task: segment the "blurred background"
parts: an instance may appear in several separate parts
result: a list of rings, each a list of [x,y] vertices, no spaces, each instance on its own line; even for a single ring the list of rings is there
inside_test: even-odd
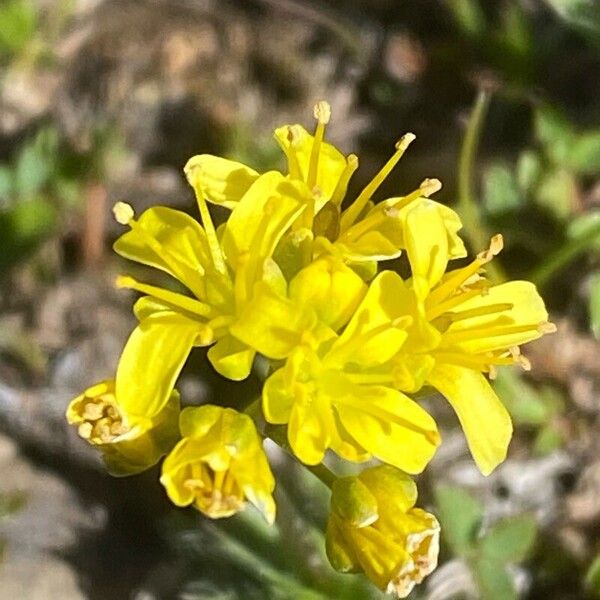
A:
[[[498,276],[526,277],[538,283],[559,332],[527,347],[532,373],[501,372],[495,382],[517,425],[508,461],[487,479],[477,473],[454,417],[442,402],[430,402],[445,440],[427,474],[419,478],[420,504],[439,515],[444,530],[440,567],[411,597],[419,599],[600,598],[600,274],[600,4],[589,0],[1,0],[0,9],[0,597],[29,600],[374,599],[383,597],[360,577],[335,575],[324,557],[323,532],[329,494],[320,482],[270,446],[278,482],[279,517],[275,528],[267,528],[253,511],[216,523],[170,506],[157,479],[158,470],[124,480],[109,478],[95,454],[67,428],[63,414],[69,400],[90,384],[112,375],[123,344],[133,324],[130,293],[113,289],[114,276],[124,270],[148,277],[137,267],[123,264],[109,248],[122,229],[111,219],[110,206],[122,199],[139,211],[158,203],[196,213],[181,167],[193,153],[214,153],[241,160],[259,170],[282,165],[281,154],[271,136],[274,126],[297,121],[312,129],[312,105],[326,98],[334,109],[328,139],[362,159],[353,190],[370,179],[402,133],[412,130],[418,137],[380,195],[412,191],[424,177],[440,177],[445,187],[435,198],[461,211],[472,251],[482,250],[490,233],[503,232],[506,249],[495,263]],[[220,383],[199,352],[192,357],[179,386],[187,404],[215,401],[232,406],[260,388],[258,375],[243,384]]]

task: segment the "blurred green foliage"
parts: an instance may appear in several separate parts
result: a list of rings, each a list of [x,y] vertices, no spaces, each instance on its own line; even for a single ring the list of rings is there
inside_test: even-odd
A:
[[[483,504],[464,489],[452,486],[439,486],[436,490],[436,507],[444,534],[443,538],[454,556],[461,558],[467,563],[473,574],[483,600],[511,600],[519,597],[512,578],[507,570],[508,565],[521,563],[528,558],[534,546],[537,534],[537,526],[535,518],[530,515],[523,515],[502,519],[488,528],[482,528],[485,513]]]

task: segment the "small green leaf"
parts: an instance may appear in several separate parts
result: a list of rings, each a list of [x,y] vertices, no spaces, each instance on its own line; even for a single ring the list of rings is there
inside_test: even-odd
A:
[[[517,173],[516,176],[519,187],[524,192],[528,192],[536,185],[540,178],[542,169],[540,157],[537,153],[531,150],[525,150],[519,157],[516,169]]]
[[[19,54],[33,37],[35,35],[37,23],[37,13],[35,4],[24,0],[5,0],[0,6],[0,52],[12,55]]]
[[[600,597],[600,555],[597,555],[593,561],[588,569],[585,577],[585,581],[586,587],[598,597]]]
[[[506,369],[501,369],[493,383],[494,388],[517,424],[530,425],[541,425],[547,422],[551,415],[550,408],[536,388],[526,382],[517,371]]]
[[[481,600],[518,600],[518,595],[514,585],[512,579],[503,566],[496,562],[481,558],[475,563],[475,574],[480,590]]]
[[[567,236],[572,240],[579,240],[587,237],[597,231],[597,235],[592,235],[589,240],[589,249],[600,249],[600,210],[595,210],[584,214],[575,218],[568,224],[567,231]]]
[[[576,183],[571,173],[562,168],[558,168],[545,173],[540,182],[535,197],[537,203],[551,213],[560,220],[565,220],[572,214],[575,203],[577,191]]]
[[[455,554],[465,556],[472,549],[480,528],[484,513],[483,505],[466,491],[462,488],[450,486],[439,486],[435,494],[438,513],[445,538]]]
[[[565,22],[582,33],[596,46],[600,46],[600,10],[598,10],[597,0],[545,0]]]
[[[563,446],[565,440],[562,434],[552,423],[548,423],[545,427],[541,428],[537,435],[533,445],[533,451],[535,455],[542,456],[546,456]]]
[[[462,32],[470,36],[479,37],[484,35],[487,28],[485,15],[478,1],[479,0],[447,0],[447,5],[451,11],[456,22]]]
[[[567,158],[567,166],[571,167],[574,171],[580,174],[587,174],[592,175],[600,171],[600,131],[591,131],[577,136],[572,145]]]
[[[542,106],[535,112],[534,119],[534,127],[537,139],[545,148],[546,152],[556,165],[562,165],[568,158],[574,136],[573,128],[566,118],[557,110],[548,106]]]
[[[480,541],[479,546],[482,558],[494,563],[518,563],[524,560],[532,548],[537,534],[537,527],[535,519],[529,515],[504,519],[494,526]]]
[[[513,211],[522,205],[522,195],[518,187],[515,177],[510,169],[505,165],[496,163],[486,171],[484,179],[484,191],[483,195],[485,207],[488,213],[493,214],[501,214]]]

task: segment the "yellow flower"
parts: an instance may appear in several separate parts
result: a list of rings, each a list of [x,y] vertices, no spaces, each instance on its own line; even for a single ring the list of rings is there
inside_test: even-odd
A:
[[[358,477],[347,477],[336,480],[332,487],[331,511],[327,526],[326,547],[329,559],[335,569],[342,572],[362,572],[382,590],[402,598],[407,597],[415,586],[436,568],[439,548],[439,524],[434,516],[414,506],[417,498],[416,486],[409,476],[387,465],[383,465],[363,471]]]
[[[442,187],[438,179],[426,179],[416,190],[405,196],[392,197],[373,206],[372,197],[399,161],[416,136],[408,132],[397,142],[394,154],[344,211],[340,210],[351,176],[358,167],[358,157],[352,154],[346,157],[337,149],[324,141],[325,128],[330,118],[330,106],[323,101],[314,106],[317,124],[314,136],[309,134],[301,125],[286,125],[275,130],[275,137],[287,157],[289,175],[291,179],[305,182],[313,197],[313,206],[306,209],[295,226],[310,230],[315,239],[313,250],[315,254],[330,252],[344,258],[349,263],[369,262],[397,258],[405,248],[404,231],[405,208],[416,202],[421,202]],[[460,219],[454,211],[437,203],[432,203],[438,208],[446,227],[444,235],[448,237],[453,259],[463,257],[467,254],[462,241],[456,233],[461,227]]]
[[[234,335],[271,359],[287,359],[284,366],[268,377],[263,390],[263,410],[268,423],[287,424],[288,440],[296,456],[306,464],[316,464],[322,461],[328,447],[346,460],[363,461],[372,456],[412,473],[420,472],[431,458],[440,440],[433,419],[416,403],[390,385],[381,385],[382,379],[391,383],[392,377],[380,377],[379,368],[397,354],[407,338],[406,327],[411,320],[389,316],[395,301],[393,288],[387,286],[390,272],[384,272],[374,279],[365,294],[365,285],[357,274],[334,257],[328,256],[318,260],[298,274],[289,285],[289,298],[284,298],[265,286],[257,290],[254,302],[248,304],[240,319],[231,329]],[[335,333],[344,326],[343,333]]]
[[[358,157],[353,154],[345,156],[334,146],[324,141],[325,129],[331,115],[330,106],[322,100],[315,106],[316,130],[312,136],[300,124],[285,125],[276,129],[274,134],[287,159],[288,179],[305,185],[305,209],[293,223],[290,231],[282,238],[276,253],[276,261],[289,279],[314,257],[324,253],[330,253],[340,257],[369,280],[376,272],[376,261],[395,258],[406,248],[403,231],[407,207],[415,203],[421,203],[442,187],[438,179],[427,179],[414,191],[404,196],[393,197],[374,205],[371,199],[416,136],[408,132],[396,145],[396,151],[371,181],[343,212],[341,208],[351,177],[358,167]],[[233,209],[259,175],[240,163],[205,154],[193,157],[188,163],[188,168],[199,168],[205,175],[203,184],[207,199],[212,202]],[[451,258],[460,258],[467,254],[457,232],[461,227],[460,219],[454,211],[438,203],[434,203],[442,217]]]
[[[135,312],[140,323],[128,341],[120,361],[117,376],[117,390],[119,397],[135,397],[141,405],[159,397],[165,401],[192,347],[212,345],[207,355],[214,368],[222,375],[238,381],[249,375],[255,352],[231,336],[228,329],[251,296],[255,282],[263,281],[275,287],[285,287],[285,281],[277,266],[270,258],[280,238],[304,207],[299,186],[285,180],[281,174],[270,172],[255,178],[235,207],[218,237],[204,198],[204,172],[198,167],[188,165],[185,172],[195,190],[204,227],[183,212],[164,207],[148,208],[137,221],[130,206],[122,203],[115,205],[115,214],[118,221],[131,228],[115,242],[114,249],[124,257],[162,270],[184,285],[190,291],[189,295],[138,282],[130,277],[120,277],[116,284],[148,294],[136,303]],[[229,188],[221,188],[220,195],[226,195]],[[156,388],[164,390],[162,396],[157,396]]]
[[[163,464],[161,480],[172,502],[178,506],[193,505],[204,514],[212,518],[228,517],[243,509],[248,501],[258,509],[269,523],[273,523],[275,516],[275,505],[272,495],[275,483],[258,434],[251,418],[232,409],[209,405],[198,407],[189,407],[180,412],[180,426],[182,439],[167,457]]]
[[[482,473],[487,475],[505,458],[512,431],[510,416],[483,374],[494,375],[496,366],[517,364],[529,369],[528,361],[520,353],[519,346],[554,330],[543,302],[534,285],[525,281],[514,281],[492,286],[483,275],[484,267],[502,248],[502,236],[492,238],[491,247],[463,268],[445,272],[450,256],[443,233],[444,227],[438,212],[427,205],[416,206],[407,216],[407,250],[413,275],[406,283],[398,276],[393,277],[395,303],[394,314],[412,316],[406,342],[391,363],[382,367],[382,374],[394,373],[394,387],[409,393],[417,392],[424,384],[432,385],[445,396],[454,408],[465,432],[470,449]]]
[[[100,450],[110,472],[114,475],[131,475],[142,471],[152,466],[173,447],[178,438],[179,394],[173,389],[167,402],[158,413],[148,416],[131,411],[133,407],[122,404],[115,394],[114,380],[107,380],[90,387],[69,404],[66,414],[69,423],[76,426],[80,436]]]

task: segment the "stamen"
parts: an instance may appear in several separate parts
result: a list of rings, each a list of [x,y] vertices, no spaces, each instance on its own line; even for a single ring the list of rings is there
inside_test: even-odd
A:
[[[499,254],[503,247],[503,240],[502,235],[498,234],[491,239],[489,249],[479,254],[469,265],[451,272],[449,277],[432,291],[426,301],[426,308],[431,309],[448,297],[471,277],[477,274],[483,265],[491,261],[495,256]]]
[[[180,268],[182,264],[199,273],[204,275],[204,270],[199,263],[190,264],[189,260],[171,247],[166,248],[137,221],[134,218],[134,212],[130,205],[122,202],[117,202],[112,209],[118,222],[129,226],[133,232],[141,238],[146,246],[151,250],[169,267],[172,272],[180,281],[186,285],[197,295],[201,294],[202,290],[196,288],[186,275],[185,271]]]
[[[123,202],[117,202],[113,207],[113,213],[117,222],[123,225],[128,225],[130,221],[134,218],[134,211],[132,207],[128,204]]]
[[[317,179],[320,148],[324,138],[325,128],[330,119],[331,111],[329,104],[325,101],[319,101],[314,108],[314,115],[317,120],[317,124],[315,132],[309,160],[309,165],[306,183],[310,190],[316,185]]]
[[[129,276],[118,276],[116,280],[116,287],[123,288],[133,289],[161,300],[172,306],[180,308],[185,311],[198,316],[209,318],[213,315],[213,308],[210,306],[190,297],[155,286],[141,283]]]
[[[476,327],[453,332],[446,333],[444,337],[445,343],[450,344],[463,342],[478,339],[500,337],[521,333],[529,333],[538,332],[542,333],[538,325],[523,325],[503,326],[498,326]]]
[[[399,210],[413,202],[415,200],[422,197],[428,198],[442,188],[442,184],[440,180],[433,178],[428,178],[423,180],[418,188],[404,197],[400,197],[397,201],[389,205],[395,209]]]
[[[498,304],[476,307],[471,309],[455,312],[446,313],[445,316],[454,322],[487,315],[504,312],[510,310],[515,306],[511,303],[498,303]]]
[[[346,157],[346,166],[339,179],[333,192],[330,201],[337,205],[341,204],[345,196],[350,179],[359,166],[359,162],[358,158],[355,154],[351,154]]]
[[[185,169],[185,173],[189,183],[193,187],[200,213],[213,263],[217,271],[225,275],[228,274],[223,254],[221,249],[213,222],[207,205],[205,189],[202,183],[202,173],[199,165],[193,165]]]
[[[396,151],[392,156],[366,187],[362,191],[356,199],[342,215],[341,226],[341,230],[344,231],[350,227],[356,220],[372,196],[389,174],[398,162],[410,144],[417,137],[411,133],[406,133],[396,144]]]
[[[538,325],[538,330],[541,334],[545,334],[554,333],[557,331],[557,327],[554,323],[548,322],[543,322]]]

